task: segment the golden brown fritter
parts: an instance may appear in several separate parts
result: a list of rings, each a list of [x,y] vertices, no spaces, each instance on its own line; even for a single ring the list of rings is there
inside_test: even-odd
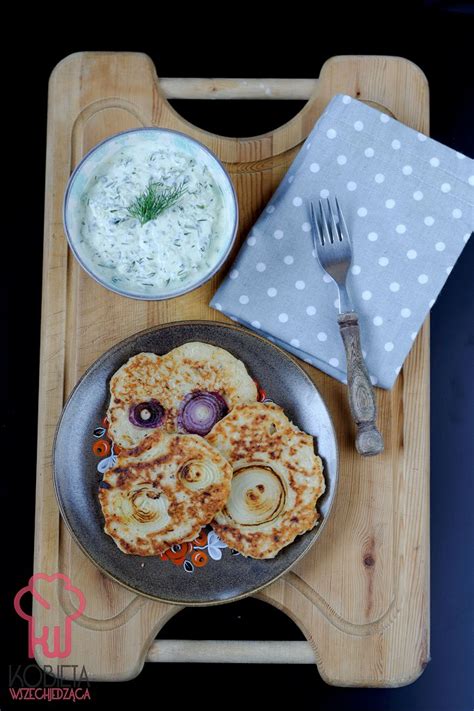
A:
[[[299,535],[313,528],[318,518],[315,504],[325,489],[321,459],[314,453],[313,438],[300,430],[288,420],[281,407],[272,403],[257,403],[238,405],[216,425],[206,438],[232,465],[233,477],[230,495],[225,507],[216,516],[211,525],[221,539],[244,555],[255,558],[272,558]]]
[[[105,520],[104,530],[112,537],[119,548],[125,553],[143,556],[160,555],[174,544],[192,540],[197,536],[202,526],[208,524],[225,503],[229,494],[232,477],[232,469],[229,463],[200,436],[172,434],[161,432],[141,443],[137,449],[118,457],[117,464],[105,474],[99,490],[99,498]]]

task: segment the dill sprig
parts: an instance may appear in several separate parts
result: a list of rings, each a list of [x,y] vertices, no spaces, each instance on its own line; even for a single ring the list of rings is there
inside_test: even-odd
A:
[[[138,219],[142,225],[154,219],[165,210],[175,204],[187,191],[183,182],[176,186],[167,186],[161,183],[150,183],[144,192],[136,198],[127,209],[128,214],[132,217]]]

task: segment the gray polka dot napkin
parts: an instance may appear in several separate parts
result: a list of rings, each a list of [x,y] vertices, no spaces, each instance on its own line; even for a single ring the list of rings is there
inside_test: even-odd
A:
[[[474,161],[348,96],[336,95],[312,131],[271,200],[249,234],[231,270],[212,300],[211,306],[264,335],[296,355],[341,381],[346,377],[345,355],[337,321],[337,287],[323,272],[313,253],[308,200],[337,195],[352,238],[353,260],[348,279],[348,287],[360,319],[362,346],[372,382],[383,388],[391,388],[420,328],[474,227]]]

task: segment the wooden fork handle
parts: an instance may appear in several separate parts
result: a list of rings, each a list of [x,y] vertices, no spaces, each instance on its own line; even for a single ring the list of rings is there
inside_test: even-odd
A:
[[[338,319],[341,335],[345,348],[347,364],[347,376],[350,410],[357,427],[356,442],[356,449],[362,456],[372,456],[381,453],[384,448],[383,438],[376,426],[376,409],[375,396],[363,358],[360,341],[360,332],[357,313],[351,312],[339,315]]]

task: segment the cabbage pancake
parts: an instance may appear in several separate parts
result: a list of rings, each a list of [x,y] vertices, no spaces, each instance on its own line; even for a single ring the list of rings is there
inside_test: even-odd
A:
[[[99,490],[99,498],[105,520],[104,530],[124,553],[142,556],[159,555],[175,544],[193,540],[202,529],[224,505],[229,495],[233,469],[224,458],[202,438],[192,435],[170,435],[164,432],[145,441],[136,452],[118,456],[117,465],[105,474]]]
[[[162,372],[162,358],[154,353],[139,353],[128,360],[112,377],[110,383],[110,399],[107,415],[109,426],[108,434],[116,445],[126,449],[132,449],[165,425],[166,413],[163,404],[156,398],[155,393],[163,391],[163,384],[159,382]]]
[[[237,406],[215,426],[206,439],[214,447],[232,464],[233,474],[230,496],[223,509],[217,514],[211,525],[220,538],[229,546],[252,558],[272,558],[299,535],[313,528],[319,516],[316,510],[316,502],[325,489],[321,460],[314,452],[312,437],[300,430],[288,420],[281,407],[272,403],[253,403]]]
[[[256,401],[258,396],[256,384],[249,375],[243,363],[224,349],[201,342],[189,342],[170,351],[164,358],[165,365],[167,369],[167,385],[172,396],[170,407],[170,426],[177,431],[206,435],[218,421],[238,404]]]
[[[110,402],[107,414],[110,435],[114,442],[125,449],[133,448],[160,429],[172,432],[206,435],[216,423],[238,404],[257,401],[257,388],[242,362],[222,348],[199,342],[190,342],[178,347],[161,357],[151,353],[141,353],[134,356],[113,375],[110,385]]]

